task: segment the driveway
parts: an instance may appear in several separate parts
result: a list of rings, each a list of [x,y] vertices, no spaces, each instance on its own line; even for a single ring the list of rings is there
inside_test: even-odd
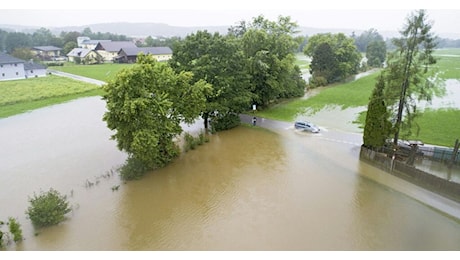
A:
[[[93,84],[100,86],[101,86],[107,83],[106,82],[94,79],[81,76],[64,72],[50,69],[46,70],[51,74],[59,76],[66,77],[81,81]]]

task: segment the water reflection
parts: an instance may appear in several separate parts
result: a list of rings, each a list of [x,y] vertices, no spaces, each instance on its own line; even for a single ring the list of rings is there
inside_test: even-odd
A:
[[[358,160],[359,146],[351,142],[344,143],[337,140],[361,138],[355,134],[325,131],[318,135],[298,133],[289,128],[280,128],[274,132],[252,127],[242,127],[213,135],[210,142],[183,155],[167,167],[147,174],[142,180],[124,183],[115,175],[104,175],[125,160],[125,155],[117,150],[101,117],[105,109],[101,99],[88,98],[10,118],[0,120],[1,156],[2,160],[0,179],[0,219],[17,216],[23,227],[26,240],[16,249],[23,250],[388,250],[460,250],[460,222],[424,203],[438,198]],[[38,237],[24,214],[27,204],[27,195],[48,187],[53,187],[68,194],[72,190],[71,202],[75,209],[68,220],[60,225],[39,231]],[[84,185],[86,179],[98,184],[89,188]],[[118,191],[112,191],[113,185],[121,185]],[[14,138],[18,133],[28,139]],[[443,201],[428,205],[444,205]]]

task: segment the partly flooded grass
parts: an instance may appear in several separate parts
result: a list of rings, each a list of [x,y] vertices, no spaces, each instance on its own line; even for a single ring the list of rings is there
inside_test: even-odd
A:
[[[76,99],[84,97],[99,96],[103,95],[104,91],[99,88],[84,92],[53,97],[45,98],[44,99],[25,102],[11,104],[0,106],[0,118],[3,118],[23,113],[36,109],[45,107],[70,101]]]
[[[307,112],[312,113],[319,111],[328,106],[337,106],[343,109],[350,107],[354,107],[367,106],[378,72],[376,72],[361,78],[355,81],[349,82],[344,84],[331,87],[324,87],[318,94],[306,99],[297,99],[289,102],[274,106],[266,110],[258,112],[258,115],[267,118],[285,121],[291,121],[299,114]]]
[[[25,80],[4,81],[0,82],[0,118],[6,117],[43,107],[68,101],[76,98],[99,95],[103,95],[103,91],[99,86],[63,77],[52,75],[47,75],[46,77],[23,79]]]

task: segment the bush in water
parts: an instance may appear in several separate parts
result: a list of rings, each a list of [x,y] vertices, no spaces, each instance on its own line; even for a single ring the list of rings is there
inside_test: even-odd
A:
[[[48,192],[41,192],[38,196],[34,194],[33,198],[28,198],[31,205],[26,212],[26,213],[31,220],[34,226],[41,227],[47,226],[54,225],[59,223],[65,219],[65,214],[69,213],[71,210],[66,196],[61,194],[57,191],[51,188]]]

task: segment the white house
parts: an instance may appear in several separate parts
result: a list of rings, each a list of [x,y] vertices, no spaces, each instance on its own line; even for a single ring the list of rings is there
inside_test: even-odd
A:
[[[96,64],[102,62],[102,56],[95,51],[90,49],[82,48],[73,48],[67,55],[69,61],[72,62],[84,64]]]
[[[24,79],[28,77],[37,77],[46,75],[46,68],[42,65],[31,62],[29,62],[16,58],[5,53],[0,53],[0,81],[9,80]]]
[[[0,80],[6,80],[23,79],[25,78],[25,74],[24,65],[25,61],[14,57],[4,53],[0,53]]]
[[[44,65],[32,62],[33,61],[29,61],[24,63],[25,76],[26,78],[31,77],[42,77],[46,76],[47,69],[46,68]]]

